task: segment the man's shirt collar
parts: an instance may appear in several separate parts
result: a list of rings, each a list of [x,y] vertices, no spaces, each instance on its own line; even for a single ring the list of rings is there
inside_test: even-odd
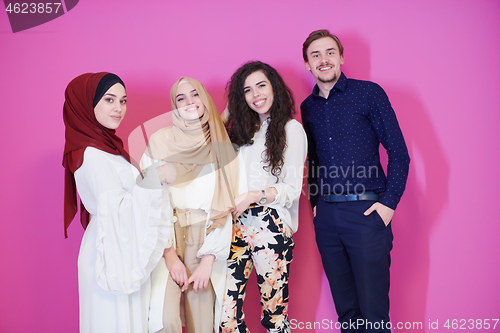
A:
[[[346,90],[348,80],[342,71],[341,74],[339,78],[335,84],[330,91],[327,100],[332,94],[332,90],[336,89],[342,91],[342,92]],[[321,97],[319,94],[319,88],[317,84],[316,84],[313,89],[313,91],[312,93],[314,97]]]

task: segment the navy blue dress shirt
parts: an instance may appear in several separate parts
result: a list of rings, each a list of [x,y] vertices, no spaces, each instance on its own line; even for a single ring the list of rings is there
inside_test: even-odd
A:
[[[342,73],[326,99],[320,96],[317,84],[313,89],[313,93],[306,98],[301,105],[302,120],[308,138],[308,176],[311,205],[315,207],[319,196],[323,194],[360,194],[366,191],[374,191],[382,195],[379,202],[395,210],[404,191],[408,174],[410,159],[406,145],[394,111],[384,90],[376,83],[348,78]],[[380,163],[379,149],[381,143],[386,150],[388,155],[387,177]]]

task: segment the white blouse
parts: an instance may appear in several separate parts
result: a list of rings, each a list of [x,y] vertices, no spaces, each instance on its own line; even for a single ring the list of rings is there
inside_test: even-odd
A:
[[[148,332],[148,312],[150,297],[150,273],[162,257],[169,233],[169,221],[161,220],[162,202],[162,193],[158,173],[152,172],[143,182],[137,170],[121,156],[107,153],[92,147],[86,147],[83,164],[75,173],[75,179],[79,195],[91,215],[91,219],[82,240],[78,261],[78,271],[80,314],[80,332]]]
[[[278,191],[277,196],[273,202],[264,205],[276,209],[282,221],[288,225],[294,233],[298,228],[298,215],[299,199],[301,194],[305,167],[305,162],[307,151],[307,140],[305,132],[301,124],[292,118],[285,126],[287,145],[284,155],[284,163],[281,173],[277,179],[271,172],[264,169],[265,163],[264,164],[265,137],[270,119],[269,117],[261,126],[254,136],[252,145],[245,145],[240,148],[240,153],[245,165],[247,175],[248,191],[263,190],[273,187]]]

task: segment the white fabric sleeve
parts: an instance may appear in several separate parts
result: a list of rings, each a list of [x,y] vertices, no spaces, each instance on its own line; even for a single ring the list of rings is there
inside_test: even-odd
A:
[[[111,294],[129,294],[139,290],[142,283],[148,279],[150,274],[162,256],[164,248],[168,238],[168,227],[161,219],[162,189],[147,189],[133,184],[138,172],[131,164],[129,169],[124,163],[116,162],[105,156],[103,152],[95,149],[87,149],[84,156],[84,161],[81,167],[75,172],[75,176],[81,197],[84,203],[88,199],[91,205],[95,203],[96,212],[92,212],[92,223],[96,223],[97,235],[96,241],[97,255],[95,266],[97,284]],[[122,182],[128,180],[132,188],[125,189]],[[158,175],[153,173],[150,177],[157,177],[159,181]]]
[[[170,225],[169,232],[169,236],[165,248],[169,248],[173,245],[175,245],[175,237],[174,227],[173,223],[175,223],[178,217],[173,216],[173,209],[172,205],[170,201],[170,195],[169,186],[165,184],[163,187],[162,219],[167,221],[165,222]],[[144,153],[140,160],[139,166],[144,177],[147,178],[148,174],[153,172],[153,168],[163,165],[165,162],[154,159],[145,154]]]
[[[156,167],[163,165],[166,162],[154,159],[145,154],[144,153],[140,160],[139,165],[141,171],[145,179],[153,168],[153,166]]]
[[[232,231],[232,214],[229,214],[226,219],[226,222],[223,228],[216,228],[207,235],[205,237],[204,243],[197,253],[197,257],[200,258],[205,255],[211,254],[215,256],[215,261],[226,261],[229,255],[231,243]],[[210,222],[207,218],[207,227]]]
[[[232,214],[229,214],[223,228],[217,228],[205,237],[204,243],[196,255],[200,258],[204,255],[210,254],[214,255],[216,261],[226,261],[229,255],[232,236]],[[238,155],[237,159],[239,176],[238,193],[233,194],[235,197],[243,193],[247,192],[247,182],[244,162]],[[207,229],[211,221],[207,219],[206,227]]]
[[[238,154],[239,172],[239,176],[238,193],[234,195],[236,197],[244,193],[248,192],[248,182],[245,163],[243,159],[239,153]]]
[[[300,196],[302,188],[304,173],[304,167],[307,151],[307,140],[305,132],[301,124],[295,121],[292,121],[286,132],[287,140],[287,147],[284,156],[284,164],[282,170],[281,182],[269,186],[274,187],[277,191],[277,195],[272,203],[286,208],[290,208],[295,200],[298,200]]]

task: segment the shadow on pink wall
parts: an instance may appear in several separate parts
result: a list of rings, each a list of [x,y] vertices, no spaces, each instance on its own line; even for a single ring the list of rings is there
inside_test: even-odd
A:
[[[430,263],[429,238],[436,225],[439,216],[448,202],[448,192],[450,167],[431,121],[418,93],[400,86],[395,82],[377,82],[384,88],[397,115],[412,161],[405,193],[395,213],[393,226],[394,238],[394,248],[392,252],[391,281],[391,319],[392,323],[403,322],[425,322]],[[343,34],[345,64],[343,70],[348,77],[366,80],[371,80],[370,48],[368,42],[354,32]],[[381,147],[382,164],[387,165],[387,155]]]
[[[384,88],[397,115],[412,161],[405,193],[395,213],[393,226],[394,240],[394,248],[392,252],[391,281],[391,319],[392,323],[403,322],[425,322],[430,263],[429,238],[436,225],[438,218],[448,202],[448,195],[450,167],[429,116],[417,93],[393,83],[377,82]],[[370,48],[369,42],[356,33],[343,34],[345,64],[343,70],[348,77],[366,80],[371,80]],[[381,147],[382,165],[387,165],[387,155]]]
[[[448,194],[450,171],[450,166],[426,110],[418,96],[410,90],[406,90],[396,86],[387,85],[386,90],[396,111],[410,154],[413,158],[405,194],[395,216],[395,221],[393,228],[395,236],[393,253],[391,299],[391,314],[394,321],[416,321],[425,322],[426,307],[429,277],[430,255],[430,244],[429,238],[443,210],[448,203]]]

